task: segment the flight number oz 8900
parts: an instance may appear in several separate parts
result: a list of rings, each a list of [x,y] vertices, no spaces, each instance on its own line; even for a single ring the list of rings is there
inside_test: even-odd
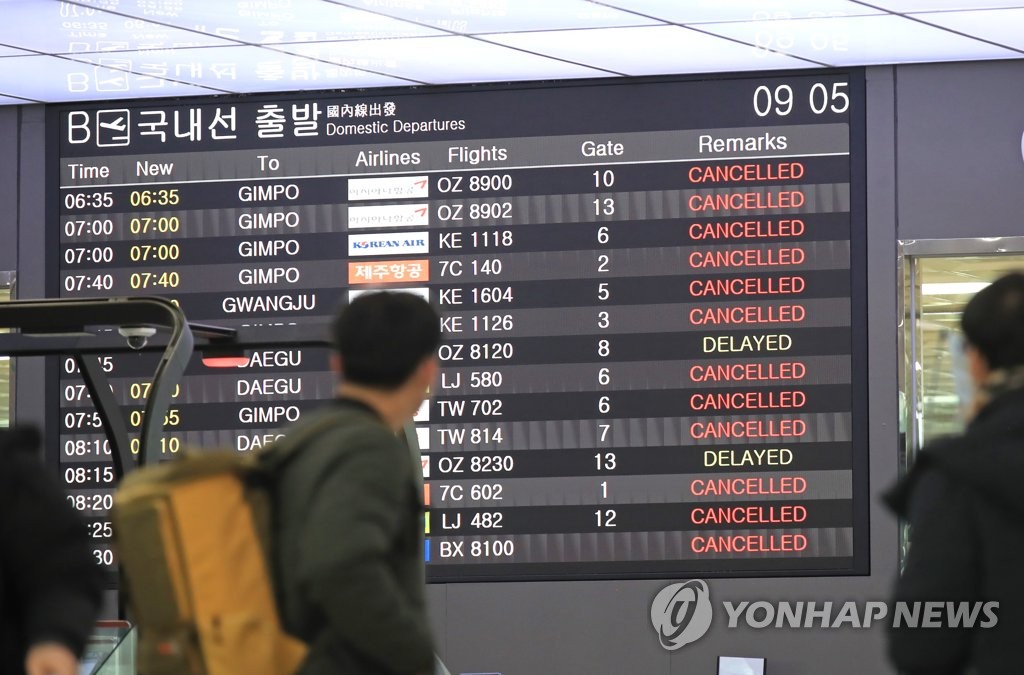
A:
[[[437,190],[441,193],[487,192],[511,190],[513,182],[512,174],[475,174],[468,177],[460,176],[444,176],[437,179]]]
[[[484,483],[482,484],[471,484],[467,490],[464,485],[452,484],[442,484],[438,486],[440,493],[441,502],[449,501],[460,502],[467,498],[473,501],[503,501],[503,485],[499,483]]]

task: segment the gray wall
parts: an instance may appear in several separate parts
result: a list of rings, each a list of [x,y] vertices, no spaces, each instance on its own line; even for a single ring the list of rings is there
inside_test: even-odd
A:
[[[898,366],[897,239],[1024,235],[1024,163],[1021,159],[1024,100],[1024,62],[999,62],[869,68],[867,95],[869,342],[870,393],[871,575],[864,577],[786,578],[709,581],[713,602],[752,600],[868,601],[885,599],[896,571],[897,523],[879,506],[878,493],[894,481],[897,473]],[[611,582],[460,584],[430,586],[429,593],[440,647],[453,672],[500,672],[504,675],[714,675],[717,654],[768,657],[770,672],[791,675],[852,675],[892,673],[885,661],[882,630],[829,630],[727,629],[721,611],[704,639],[671,654],[661,649],[648,621],[651,598],[667,581]],[[42,153],[23,151],[20,163],[21,192],[20,268],[23,288],[41,291],[42,238]],[[42,108],[22,108],[21,147],[42,147]],[[0,147],[9,147],[13,111],[0,108]],[[7,208],[0,210],[0,242],[14,242]],[[23,413],[31,415],[35,386],[23,381],[18,388],[30,394]],[[6,198],[13,178],[0,175],[0,198]],[[0,248],[0,270],[10,256],[13,246]]]
[[[1022,157],[1022,136],[1024,125],[1024,60],[986,63],[943,64],[897,67],[898,218],[900,239],[1024,236],[1024,161]]]
[[[17,209],[18,231],[12,243],[16,242],[17,256],[17,297],[22,298],[39,298],[45,296],[45,282],[43,264],[45,257],[44,225],[45,221],[45,106],[22,106],[18,142],[20,150],[18,161],[19,200]],[[45,401],[44,396],[45,370],[43,358],[19,358],[16,367],[16,383],[15,420],[21,424],[34,424],[42,426]]]
[[[3,159],[0,163],[0,271],[11,271],[17,269],[17,241],[18,223],[17,219],[19,154],[18,133],[19,108],[12,106],[0,106],[0,148],[4,149]]]

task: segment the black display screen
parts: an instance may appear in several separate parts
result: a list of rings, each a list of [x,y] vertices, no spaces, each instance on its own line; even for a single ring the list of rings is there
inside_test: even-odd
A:
[[[441,380],[416,420],[425,485],[427,571],[431,581],[868,573],[863,72],[830,71],[773,75],[278,95],[56,106],[50,110],[48,290],[53,297],[160,295],[176,299],[190,320],[223,326],[322,323],[340,302],[368,289],[401,289],[427,296],[442,312]],[[171,458],[187,445],[253,451],[334,393],[324,350],[284,345],[254,352],[248,367],[224,371],[192,363],[168,412],[161,453]],[[116,566],[104,517],[112,486],[108,447],[72,361],[61,360],[54,426],[70,501],[90,518],[98,562]],[[104,361],[116,395],[137,430],[154,356],[123,353]]]

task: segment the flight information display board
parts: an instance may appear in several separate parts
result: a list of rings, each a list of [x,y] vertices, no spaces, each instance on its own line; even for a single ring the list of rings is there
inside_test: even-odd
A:
[[[190,320],[227,326],[323,324],[338,303],[368,290],[385,288],[422,294],[442,312],[441,380],[416,418],[424,482],[426,561],[430,581],[868,573],[863,72],[831,71],[685,80],[663,79],[422,90],[382,90],[59,106],[50,110],[48,291],[55,297],[162,295],[178,301]],[[186,444],[256,450],[335,392],[324,350],[284,345],[251,353],[248,367],[226,370],[192,363],[167,415],[160,452],[170,458]],[[100,425],[72,361],[62,360],[54,382],[61,400],[53,424],[71,503],[90,518],[98,562],[115,566],[106,519],[113,477]],[[137,431],[155,357],[124,353],[104,360],[115,393]]]

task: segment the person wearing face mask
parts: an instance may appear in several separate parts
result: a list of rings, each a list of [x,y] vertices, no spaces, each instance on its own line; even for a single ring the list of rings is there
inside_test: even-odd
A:
[[[894,602],[942,602],[941,627],[927,628],[895,627],[889,631],[889,655],[895,666],[908,675],[978,674],[1022,672],[1021,638],[1024,634],[1024,273],[1017,272],[1002,277],[972,297],[961,316],[965,360],[974,391],[969,423],[963,434],[938,441],[922,450],[907,476],[885,497],[888,504],[911,525],[910,547],[902,574],[895,584]],[[966,602],[968,613],[989,603],[990,612],[979,611],[974,627],[966,628],[949,614],[946,603]]]

